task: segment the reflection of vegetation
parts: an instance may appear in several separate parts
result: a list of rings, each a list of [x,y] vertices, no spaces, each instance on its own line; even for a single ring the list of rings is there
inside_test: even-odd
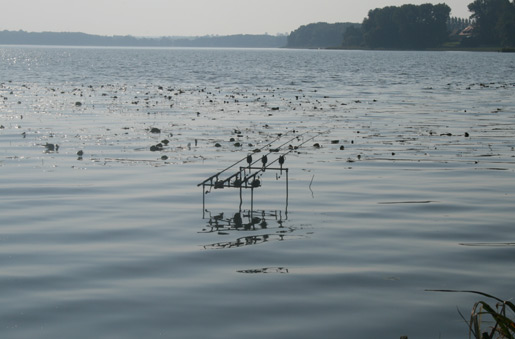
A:
[[[479,339],[515,339],[515,306],[512,302],[503,300],[491,295],[482,292],[472,291],[448,290],[432,290],[430,291],[445,292],[461,292],[478,294],[497,301],[494,307],[484,301],[479,301],[475,303],[472,309],[470,319],[468,320],[459,312],[461,317],[465,320],[469,328],[469,337],[473,337]],[[488,331],[483,325],[488,324]]]

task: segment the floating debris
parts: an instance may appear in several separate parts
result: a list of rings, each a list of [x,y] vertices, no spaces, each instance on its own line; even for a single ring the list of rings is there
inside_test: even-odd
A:
[[[157,143],[159,144],[153,145],[150,147],[150,151],[154,152],[157,151],[162,151],[164,148],[162,144],[161,143]]]
[[[287,268],[281,267],[269,267],[265,268],[255,269],[239,270],[236,272],[240,273],[253,274],[260,274],[258,273],[267,274],[274,273],[285,274],[289,272]]]
[[[43,145],[46,149],[45,152],[57,152],[59,149],[59,145],[57,144],[47,143]]]

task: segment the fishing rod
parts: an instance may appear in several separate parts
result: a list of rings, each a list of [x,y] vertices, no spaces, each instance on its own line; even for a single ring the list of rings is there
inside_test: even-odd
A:
[[[225,182],[230,182],[231,179],[237,177],[241,177],[241,172],[246,168],[250,169],[253,165],[261,160],[263,162],[263,166],[265,166],[267,161],[267,155],[275,152],[271,151],[256,161],[252,162],[252,155],[250,154],[244,158],[232,165],[227,168],[226,170],[234,166],[242,161],[246,159],[249,165],[248,167],[240,167],[240,171],[237,172],[223,180],[218,180],[218,175],[224,172],[222,171],[215,175],[209,178],[202,183],[197,186],[199,186],[207,181],[209,181],[216,177],[217,179],[215,182],[215,188],[223,188]],[[280,145],[277,149],[279,149],[293,140],[300,137],[309,132],[307,131],[300,134],[290,139],[284,143]],[[270,144],[264,146],[260,150],[272,144],[273,143],[268,143]],[[240,179],[240,183],[244,183],[247,180],[241,181]]]
[[[217,178],[218,176],[236,165],[249,158],[249,155],[245,156],[245,157],[226,168],[213,175],[197,185],[198,186],[204,185],[207,181],[212,181],[213,178]],[[267,144],[258,149],[260,151],[267,147],[271,145],[275,142],[280,139],[285,135],[289,134],[292,131],[288,131],[284,134],[281,134],[276,138]],[[308,132],[305,132],[300,135],[295,137],[289,140],[292,140]]]
[[[310,132],[308,131],[305,132],[300,134],[290,139],[284,143],[275,148],[275,150],[278,150],[285,145],[289,143],[295,139],[297,139],[306,134]],[[264,166],[266,165],[267,159],[266,157],[271,154],[274,153],[278,153],[275,151],[269,151],[269,152],[261,157],[261,161],[262,161]],[[253,162],[252,163],[252,159],[251,155],[247,156],[246,158],[248,163],[249,163],[249,167],[250,167],[260,161],[259,159]]]
[[[260,186],[259,180],[256,179],[256,176],[272,166],[275,162],[279,161],[281,172],[284,162],[284,156],[296,150],[301,146],[308,142],[325,133],[327,133],[331,130],[328,130],[317,133],[296,146],[296,148],[293,148],[283,153],[278,157],[267,165],[263,162],[263,166],[253,173],[250,173],[246,176],[244,172],[244,178],[238,178],[239,182],[238,186],[247,185],[249,182],[252,187]],[[248,168],[250,172],[250,168],[257,169],[249,164],[249,167],[244,167],[238,172],[221,182],[220,187],[218,188],[222,188],[225,181],[230,181],[233,177],[241,176],[241,172]],[[287,145],[288,141],[281,146]],[[252,164],[254,164],[258,161],[256,161]],[[306,132],[302,134],[309,133]],[[293,137],[290,141],[294,139]],[[251,179],[253,179],[251,183]],[[216,188],[216,182],[215,185]]]
[[[213,179],[215,179],[214,188],[224,188],[226,183],[230,183],[231,179],[236,178],[236,182],[238,182],[237,187],[248,183],[250,178],[255,178],[259,173],[263,172],[278,160],[281,166],[281,170],[285,160],[284,156],[299,148],[301,146],[322,134],[330,132],[330,130],[318,132],[295,147],[281,154],[278,158],[267,164],[268,160],[267,156],[278,151],[271,151],[266,154],[256,161],[252,162],[252,155],[250,154],[221,171],[213,175],[196,186],[204,185],[208,182],[212,182],[208,185],[213,186]],[[246,159],[249,165],[244,167],[240,167],[240,170],[223,180],[219,180],[218,176],[243,161]],[[264,164],[259,170],[253,173],[245,174],[245,169],[251,169],[253,165],[260,161]],[[298,139],[311,131],[306,131],[306,132],[299,134],[280,145],[276,148],[277,150],[296,139]],[[271,142],[260,148],[259,151],[269,146],[281,138],[284,135],[280,135]],[[243,179],[242,176],[242,171],[243,173]]]
[[[271,165],[277,161],[282,159],[280,159],[282,156],[284,160],[284,156],[298,149],[299,147],[321,135],[329,132],[331,130],[328,130],[326,131],[319,132],[310,138],[297,145],[296,148],[293,148],[284,153],[280,154],[282,155],[276,159],[269,164]],[[270,166],[265,166],[268,167]]]
[[[329,132],[330,130],[319,132],[304,141],[295,147],[291,149],[286,152],[282,153],[279,157],[274,160],[267,165],[263,162],[263,167],[259,169],[254,173],[250,173],[241,180],[241,183],[248,183],[251,178],[255,179],[257,175],[261,172],[263,172],[276,162],[279,161],[282,171],[282,166],[285,160],[285,155],[286,155],[296,150],[301,146],[317,137],[321,135]],[[229,180],[233,177],[238,175],[242,172],[240,171],[227,179],[225,180]],[[283,146],[289,142],[288,141],[280,146]],[[249,164],[249,170],[251,167]],[[289,141],[296,139],[294,138]],[[257,162],[256,160],[253,164]],[[304,134],[309,132],[305,132]]]

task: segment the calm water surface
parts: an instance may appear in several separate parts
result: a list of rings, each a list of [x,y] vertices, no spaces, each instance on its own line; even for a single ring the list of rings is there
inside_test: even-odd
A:
[[[478,297],[468,294],[430,292],[426,289],[480,290],[508,300],[514,297],[515,219],[515,55],[493,53],[178,49],[120,49],[0,47],[0,337],[5,338],[161,338],[400,338],[464,338],[469,334],[455,307],[467,314]],[[270,161],[287,152],[285,166],[289,173],[269,170],[260,177],[262,186],[253,191],[233,189],[203,189],[196,184],[259,149],[254,161],[271,148],[281,149],[268,155]]]

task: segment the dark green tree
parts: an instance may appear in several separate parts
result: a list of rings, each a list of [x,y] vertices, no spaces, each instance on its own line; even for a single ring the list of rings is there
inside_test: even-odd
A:
[[[363,35],[366,45],[372,48],[405,49],[422,49],[436,47],[442,44],[448,38],[447,23],[449,21],[450,7],[444,4],[432,5],[433,4],[413,5],[410,4],[399,7],[391,6],[369,11],[368,17],[364,19],[362,26]]]
[[[501,46],[506,47],[515,47],[515,1],[511,3],[505,4],[505,9],[502,13],[497,23],[496,28],[500,42]]]
[[[515,46],[515,3],[508,0],[476,0],[468,5],[469,12],[472,12],[471,17],[474,21],[474,38],[478,44],[484,45],[501,46]]]
[[[364,43],[364,41],[362,31],[360,25],[357,25],[353,26],[349,26],[343,35],[343,46],[346,47],[362,47]]]
[[[348,27],[355,26],[355,23],[334,23],[332,24],[323,22],[319,22],[301,26],[290,34],[288,37],[287,47],[294,48],[318,48],[341,47],[344,33]]]
[[[367,18],[365,18],[362,24],[363,35],[366,45],[373,48],[398,48],[397,44],[398,40],[398,30],[394,22],[393,17],[396,7],[389,6],[381,9],[370,10]]]
[[[474,31],[474,36],[480,44],[489,45],[497,45],[499,42],[499,37],[497,33],[496,26],[500,16],[501,16],[504,5],[509,0],[476,0],[469,4],[468,7],[469,11],[472,12],[471,18],[475,20]]]
[[[461,31],[470,25],[471,25],[471,20],[469,19],[459,18],[455,17],[451,17],[447,23],[447,28],[449,32],[457,31]]]

